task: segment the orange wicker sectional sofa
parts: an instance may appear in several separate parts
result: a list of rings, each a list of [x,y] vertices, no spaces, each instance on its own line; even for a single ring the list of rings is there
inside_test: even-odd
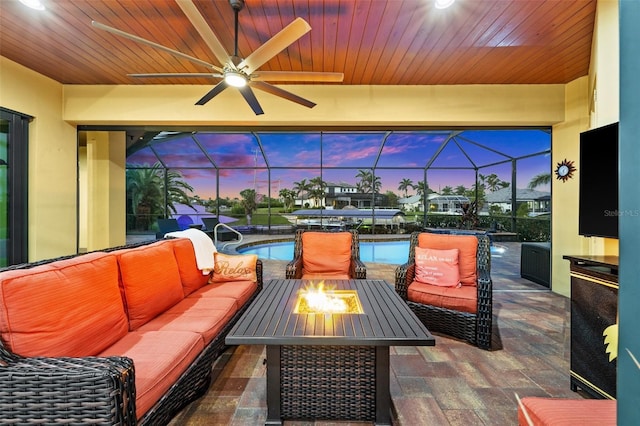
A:
[[[248,259],[255,274],[213,282],[197,268],[193,245],[189,239],[178,238],[6,268],[0,272],[0,418],[0,424],[41,423],[99,424],[166,424],[183,407],[206,392],[211,378],[212,364],[225,349],[224,337],[262,287],[262,263],[254,257]]]

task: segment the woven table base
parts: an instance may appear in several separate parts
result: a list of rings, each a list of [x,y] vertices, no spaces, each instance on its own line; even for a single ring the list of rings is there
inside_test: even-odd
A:
[[[282,418],[291,419],[355,420],[366,421],[375,421],[376,396],[375,391],[376,384],[375,375],[376,350],[374,346],[281,346],[281,408]]]

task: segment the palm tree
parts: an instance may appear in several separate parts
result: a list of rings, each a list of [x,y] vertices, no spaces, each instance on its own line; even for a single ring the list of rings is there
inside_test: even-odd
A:
[[[495,173],[493,173],[486,177],[486,187],[489,191],[493,192],[500,188],[501,186],[501,182],[502,182]]]
[[[420,181],[414,187],[416,190],[417,194],[424,198],[429,192],[428,182],[424,181]]]
[[[532,178],[528,185],[528,189],[533,189],[539,186],[545,185],[550,183],[551,181],[551,173],[540,173]]]
[[[453,193],[453,188],[450,186],[445,186],[445,187],[441,189],[441,194],[444,195],[452,195]]]
[[[375,193],[379,193],[381,188],[381,180],[380,176],[374,176],[372,173],[371,178],[371,182],[370,186],[373,192]]]
[[[181,173],[173,170],[164,170],[159,162],[150,167],[138,169],[127,169],[126,176],[127,200],[130,207],[130,211],[136,222],[136,228],[143,230],[148,229],[152,218],[165,216],[166,210],[170,210],[175,214],[177,210],[174,203],[186,204],[195,210],[186,191],[193,191],[193,187],[183,181]]]
[[[293,182],[294,186],[293,190],[295,191],[298,197],[302,196],[301,197],[303,207],[304,205],[305,194],[306,196],[309,190],[310,192],[311,187],[310,183],[305,179],[300,180],[302,181],[297,182]]]
[[[400,182],[397,190],[404,191],[404,193],[405,199],[408,195],[408,188],[410,187],[414,189],[415,189],[415,187],[412,180],[407,178],[403,178]]]
[[[467,191],[466,187],[463,185],[459,185],[454,189],[454,193],[457,195],[465,195]]]
[[[159,178],[157,165],[153,167],[142,169],[128,169],[126,172],[126,185],[127,203],[134,220],[135,220],[135,228],[139,230],[145,230],[149,229],[151,219],[163,215],[163,194],[161,189],[162,183]]]
[[[372,172],[365,170],[360,169],[355,177],[360,179],[356,186],[359,192],[367,193],[371,192],[371,180]]]
[[[356,186],[360,192],[369,193],[379,193],[381,186],[381,179],[379,176],[375,176],[371,171],[365,170],[359,170],[358,175],[357,173],[356,178],[360,178],[360,182],[356,184]]]
[[[185,191],[193,192],[193,187],[181,179],[183,178],[180,172],[171,169],[167,169],[164,181],[166,185],[165,189],[167,196],[167,207],[175,214],[177,211],[174,205],[174,203],[184,204],[190,207],[195,211],[197,210],[191,205],[191,201],[189,195]]]
[[[256,204],[256,191],[253,189],[245,189],[240,192],[241,200],[241,204],[244,209],[247,220],[247,224],[251,226],[251,218],[252,214],[256,209],[257,205]]]
[[[291,211],[293,203],[294,203],[296,195],[296,192],[293,190],[287,189],[283,189],[279,191],[279,196],[283,199],[285,210],[286,211]]]
[[[320,177],[314,177],[309,182],[311,188],[309,191],[309,195],[314,201],[314,207],[318,207],[321,203],[325,196],[325,192],[326,184]]]

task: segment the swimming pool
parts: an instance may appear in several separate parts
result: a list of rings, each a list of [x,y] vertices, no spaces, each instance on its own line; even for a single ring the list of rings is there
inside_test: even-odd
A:
[[[360,257],[363,262],[368,262],[394,264],[402,264],[407,262],[409,246],[409,240],[402,241],[380,241],[372,242],[360,241]],[[273,260],[293,260],[294,241],[283,241],[249,246],[238,250],[239,253],[246,254],[257,254],[259,258]],[[498,256],[505,251],[504,247],[492,245],[491,250],[492,256]]]

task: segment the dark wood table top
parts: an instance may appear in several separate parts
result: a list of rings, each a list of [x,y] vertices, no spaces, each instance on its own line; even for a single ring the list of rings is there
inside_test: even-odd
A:
[[[259,295],[226,337],[226,343],[230,345],[247,344],[288,345],[356,345],[379,346],[435,346],[435,339],[388,283],[381,280],[325,280],[325,288],[333,288],[337,290],[357,290],[364,314],[299,314],[293,313],[299,291],[311,283],[306,280],[294,280],[280,279],[267,282]]]

